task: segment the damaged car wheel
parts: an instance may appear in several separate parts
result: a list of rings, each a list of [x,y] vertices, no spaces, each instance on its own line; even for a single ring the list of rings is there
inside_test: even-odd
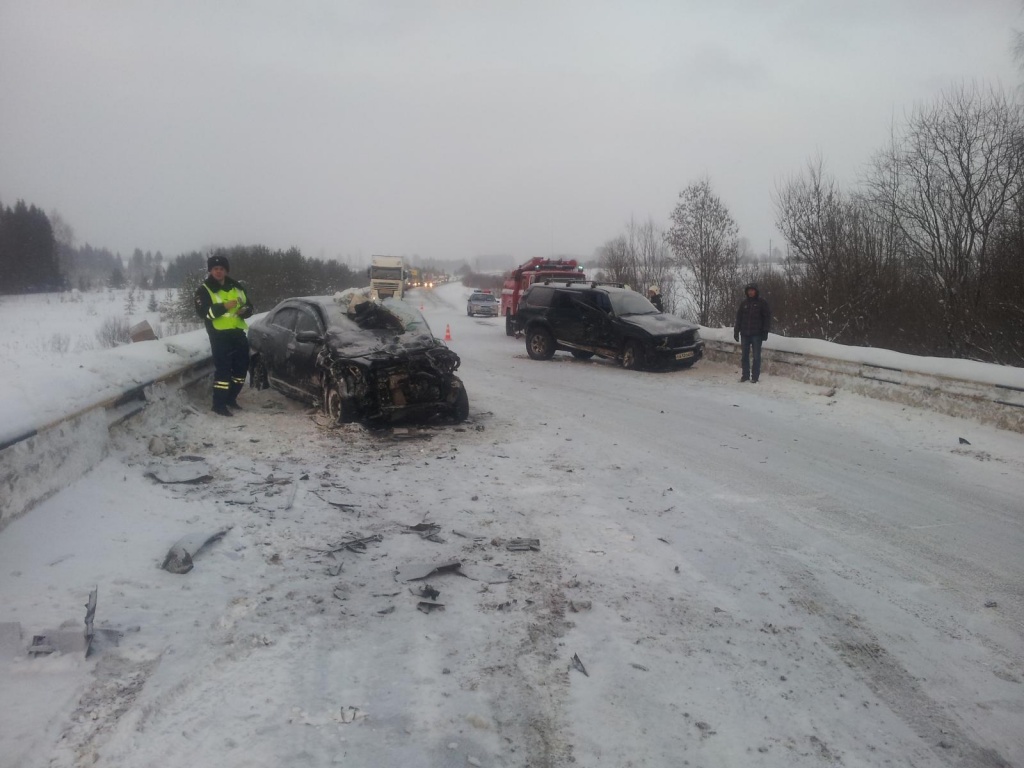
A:
[[[354,410],[351,400],[343,394],[345,385],[332,381],[325,388],[323,400],[323,410],[332,423],[338,424],[347,423],[355,420]]]

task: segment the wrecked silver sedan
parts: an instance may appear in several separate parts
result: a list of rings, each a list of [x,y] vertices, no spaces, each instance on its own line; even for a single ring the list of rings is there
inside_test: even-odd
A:
[[[335,422],[385,423],[447,419],[461,423],[468,417],[468,397],[462,382],[455,374],[461,359],[434,336],[420,312],[398,299],[371,300],[361,291],[351,290],[331,296],[286,299],[250,327],[250,385],[258,389],[272,387],[290,397],[317,405]]]

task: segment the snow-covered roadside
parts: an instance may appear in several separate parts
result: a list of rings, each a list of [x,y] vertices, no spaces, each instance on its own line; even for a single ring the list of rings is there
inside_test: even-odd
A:
[[[0,672],[0,752],[18,756],[14,765],[164,765],[180,758],[224,765],[668,765],[1004,765],[1024,762],[1018,719],[1024,703],[1024,669],[1020,436],[958,420],[768,377],[758,387],[736,385],[731,367],[702,363],[688,372],[639,375],[599,361],[531,361],[495,320],[467,319],[458,286],[420,297],[435,331],[450,325],[471,400],[472,423],[417,439],[370,438],[358,428],[323,430],[302,408],[272,393],[243,393],[244,413],[227,424],[186,408],[130,424],[103,465],[0,533],[0,605],[29,631],[80,618],[89,587],[99,584],[98,622],[140,629],[89,662],[59,658],[11,661]],[[394,574],[396,566],[452,558],[512,570],[518,579],[488,586],[452,574],[430,578],[446,608],[428,615]],[[167,548],[181,533],[235,525],[184,577],[157,569]],[[181,488],[153,485],[144,475],[148,463],[201,454],[212,464],[213,483]],[[380,533],[364,554],[319,552],[349,537]],[[402,530],[426,519],[441,524],[441,544]],[[501,543],[515,535],[540,538],[540,551],[510,552]],[[153,436],[168,450],[159,458],[148,451]],[[577,654],[590,676],[569,667]]]
[[[764,345],[764,350],[775,350],[836,360],[951,379],[956,379],[1024,390],[1024,368],[997,365],[973,361],[911,355],[878,348],[848,346],[815,339],[794,338],[770,334]],[[701,327],[701,334],[705,339],[731,343],[733,339],[732,329]]]

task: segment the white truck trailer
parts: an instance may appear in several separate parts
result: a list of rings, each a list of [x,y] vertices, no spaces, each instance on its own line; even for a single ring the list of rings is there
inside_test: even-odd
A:
[[[368,272],[370,280],[371,297],[380,299],[387,298],[402,298],[405,278],[403,261],[401,257],[396,257],[373,255]]]

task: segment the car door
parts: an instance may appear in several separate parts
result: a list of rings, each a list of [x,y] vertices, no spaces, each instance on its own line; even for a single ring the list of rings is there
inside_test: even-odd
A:
[[[575,346],[583,343],[584,335],[584,326],[581,306],[578,292],[565,290],[556,290],[551,300],[547,315],[550,326],[557,342]]]
[[[320,395],[321,381],[316,368],[316,362],[325,334],[325,329],[314,307],[310,305],[299,306],[294,331],[286,346],[288,373],[291,384],[301,390],[307,395],[314,398]]]
[[[586,344],[591,347],[612,350],[617,348],[612,317],[612,307],[607,294],[599,291],[585,291],[581,299],[583,306],[583,322],[584,326],[583,335]]]
[[[294,328],[298,315],[298,309],[289,305],[277,309],[267,318],[263,334],[264,338],[260,340],[259,349],[266,367],[270,384],[280,390],[282,383],[287,387],[287,346],[294,334]]]

